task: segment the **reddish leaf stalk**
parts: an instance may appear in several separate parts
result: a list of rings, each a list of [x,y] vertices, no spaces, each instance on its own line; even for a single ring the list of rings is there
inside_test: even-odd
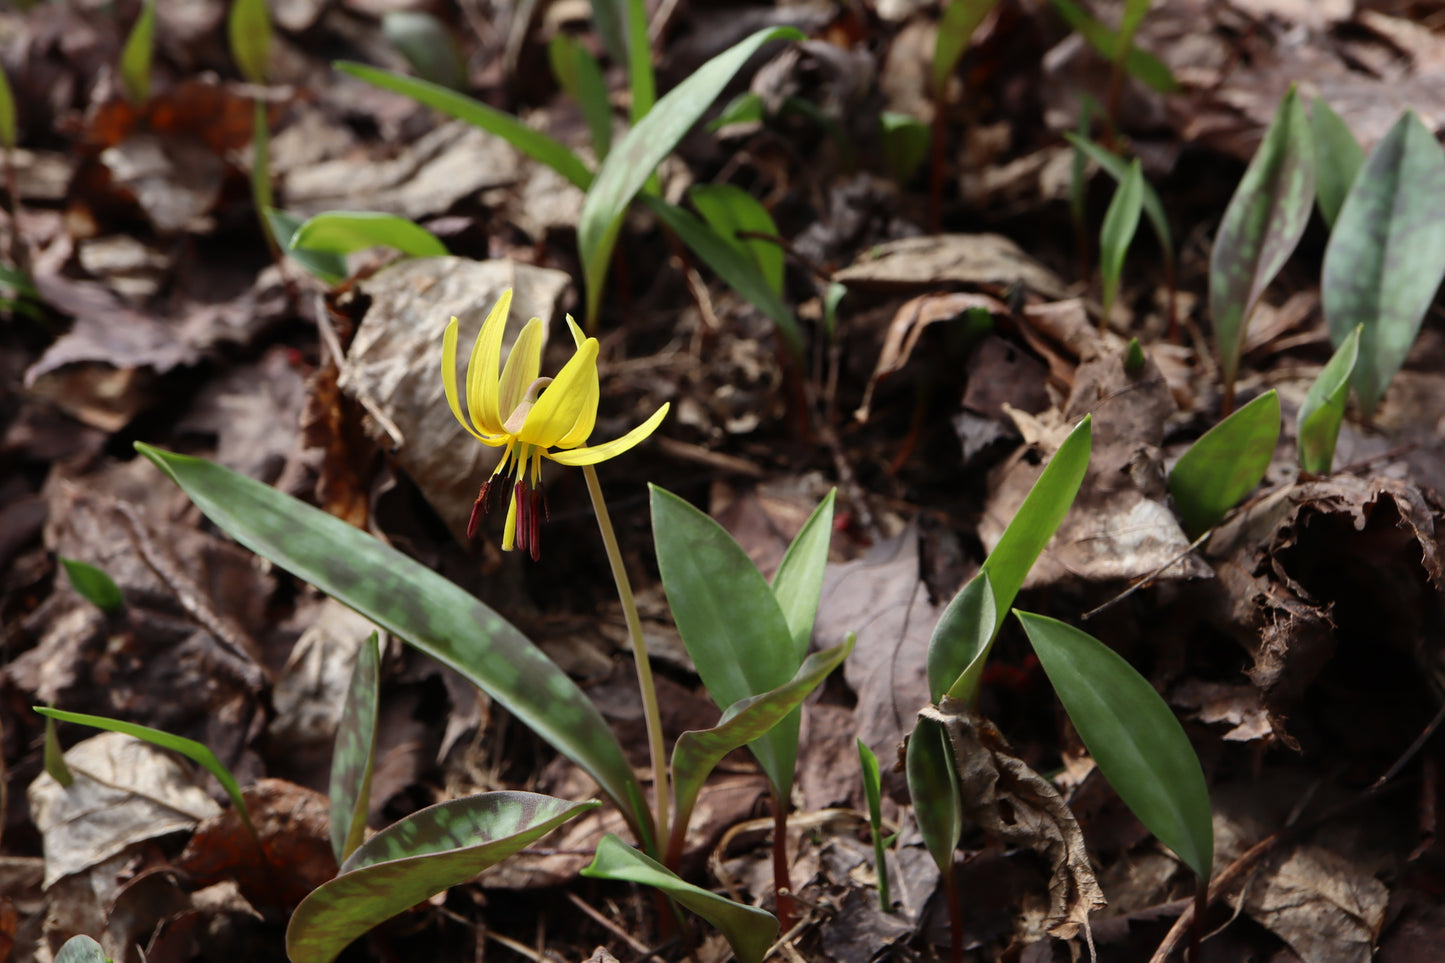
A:
[[[773,841],[772,845],[776,911],[781,932],[786,933],[793,928],[796,917],[796,906],[792,891],[789,862],[787,856],[787,833],[788,809],[785,801],[780,799],[776,789],[770,789],[774,820]]]

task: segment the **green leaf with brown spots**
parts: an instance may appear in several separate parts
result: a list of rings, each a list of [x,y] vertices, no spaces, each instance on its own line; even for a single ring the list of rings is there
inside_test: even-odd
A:
[[[942,872],[951,872],[954,851],[961,837],[964,818],[954,757],[945,728],[935,719],[919,717],[907,743],[905,755],[905,767],[908,789],[918,826],[926,847]]]
[[[1264,291],[1293,252],[1308,223],[1315,196],[1315,152],[1310,126],[1296,90],[1291,86],[1226,209],[1214,243],[1210,268],[1209,301],[1224,383],[1230,392],[1237,375],[1248,322]]]
[[[336,877],[310,893],[295,910],[288,925],[286,939],[288,957],[294,963],[329,963],[354,939],[381,922],[446,889],[465,882],[581,813],[600,805],[597,801],[574,802],[529,792],[503,791],[480,794],[433,805],[406,817],[365,841],[340,868]]]
[[[370,790],[375,756],[380,663],[378,635],[374,630],[359,648],[335,739],[330,777],[330,838],[338,863],[343,863],[363,841],[370,799]]]
[[[1298,413],[1297,441],[1302,471],[1325,476],[1331,472],[1336,443],[1346,407],[1351,379],[1357,363],[1362,326],[1357,326],[1335,352],[1311,385]]]
[[[1410,111],[1400,117],[1371,153],[1348,193],[1325,252],[1322,280],[1322,305],[1333,343],[1339,347],[1357,325],[1363,325],[1353,383],[1365,415],[1372,414],[1393,377],[1403,363],[1445,274],[1445,156],[1431,131]]]
[[[1351,130],[1323,98],[1316,96],[1311,104],[1310,122],[1315,144],[1316,164],[1316,197],[1320,212],[1327,225],[1333,228],[1346,197],[1365,159],[1364,153]]]
[[[136,447],[177,483],[210,520],[245,547],[302,578],[477,685],[522,723],[593,777],[648,846],[653,845],[651,816],[642,790],[618,742],[601,715],[573,681],[515,627],[470,594],[422,564],[339,519],[261,483],[210,462],[137,443]]]

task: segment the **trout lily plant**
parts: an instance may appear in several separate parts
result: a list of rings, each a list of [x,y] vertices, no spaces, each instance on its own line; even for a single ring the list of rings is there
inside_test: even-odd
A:
[[[442,375],[446,399],[454,416],[467,432],[483,444],[504,450],[493,475],[481,486],[468,523],[467,537],[474,537],[481,518],[495,499],[499,476],[511,475],[511,495],[502,543],[503,550],[523,549],[536,561],[540,558],[539,526],[546,509],[540,477],[543,457],[569,466],[591,466],[628,451],[653,433],[665,417],[670,406],[665,402],[647,420],[619,438],[600,445],[581,448],[593,431],[600,397],[597,339],[586,337],[570,316],[566,319],[577,349],[555,378],[539,377],[543,342],[542,320],[534,317],[522,328],[499,374],[502,341],[512,297],[510,288],[503,294],[482,325],[471,354],[466,375],[466,414],[460,404],[456,371],[459,320],[453,316],[444,333]]]

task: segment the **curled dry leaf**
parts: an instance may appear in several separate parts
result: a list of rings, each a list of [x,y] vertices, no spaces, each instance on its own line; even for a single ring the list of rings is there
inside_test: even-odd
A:
[[[1089,914],[1107,904],[1092,870],[1080,827],[1054,786],[1012,753],[1011,747],[993,724],[956,701],[945,698],[939,706],[922,709],[918,715],[940,723],[947,733],[954,756],[965,815],[990,834],[1010,844],[1026,846],[1042,855],[1050,867],[1049,906],[1044,926],[1055,938],[1070,939],[1088,924]]]

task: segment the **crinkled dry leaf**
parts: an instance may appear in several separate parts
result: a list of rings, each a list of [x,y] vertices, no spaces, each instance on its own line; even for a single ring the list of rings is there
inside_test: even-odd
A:
[[[1049,905],[1045,922],[1048,933],[1062,939],[1072,939],[1089,921],[1089,914],[1107,904],[1091,868],[1082,833],[1073,815],[1053,785],[1016,757],[1002,735],[992,723],[960,704],[946,698],[941,705],[920,710],[920,717],[933,719],[945,728],[953,751],[959,779],[959,789],[966,817],[989,833],[1009,844],[1027,846],[1040,854],[1050,866]]]

